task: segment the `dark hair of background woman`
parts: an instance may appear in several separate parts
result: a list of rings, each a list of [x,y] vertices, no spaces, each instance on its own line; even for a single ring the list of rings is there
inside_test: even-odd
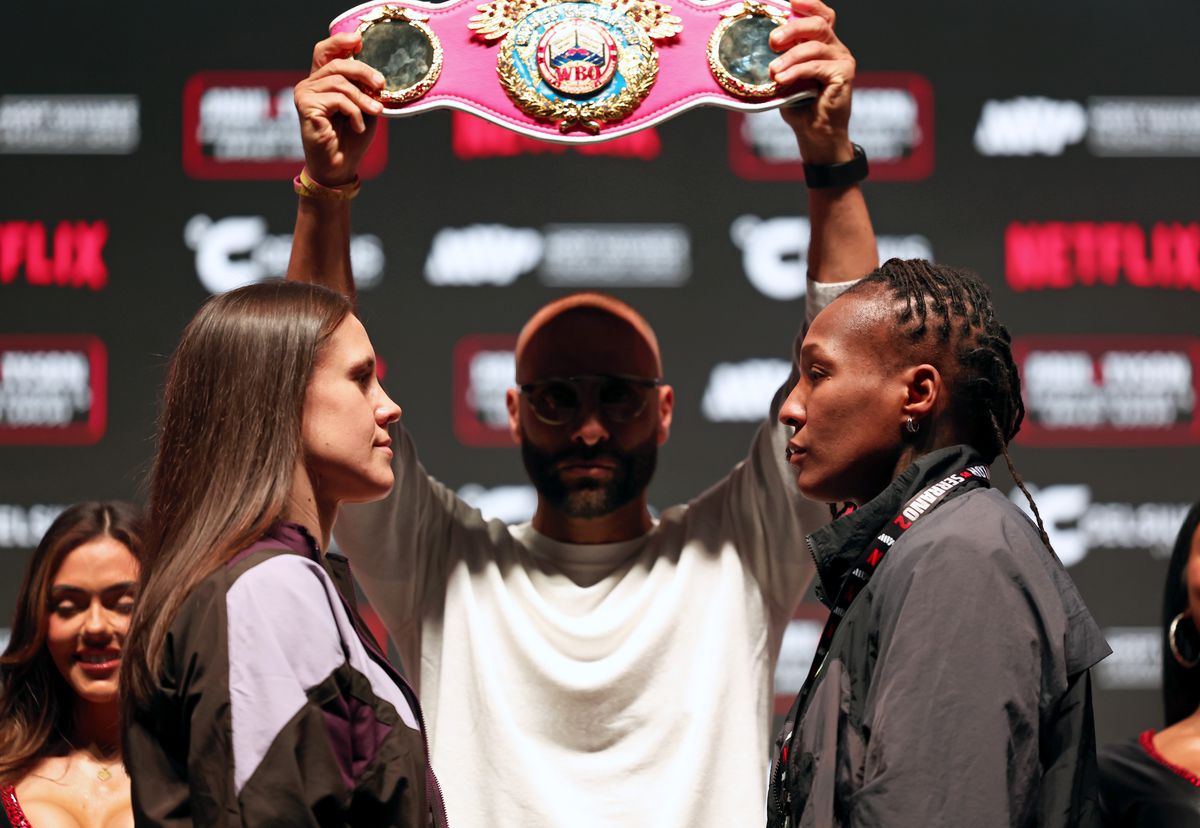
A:
[[[1162,634],[1163,690],[1165,725],[1170,726],[1192,715],[1200,706],[1200,667],[1186,668],[1177,662],[1172,653],[1168,637],[1171,623],[1178,614],[1188,609],[1186,570],[1194,535],[1200,523],[1200,501],[1188,511],[1176,540],[1168,569],[1164,593]],[[1197,634],[1194,619],[1189,623],[1186,619],[1179,626],[1177,637],[1187,656],[1200,655],[1200,638]]]
[[[142,552],[141,518],[134,506],[118,502],[83,502],[67,508],[51,525],[29,561],[17,599],[15,617],[8,647],[0,658],[0,784],[11,784],[24,777],[39,760],[67,749],[73,706],[73,691],[59,672],[46,645],[51,583],[64,558],[70,551],[98,537],[110,537],[124,544],[140,563]]]
[[[146,553],[141,572],[141,590],[126,640],[120,680],[126,714],[151,698],[167,634],[184,601],[199,583],[239,551],[262,537],[285,513],[302,450],[300,425],[308,383],[321,348],[352,309],[347,299],[328,289],[296,282],[272,282],[249,285],[208,299],[185,329],[168,369],[147,505]]]

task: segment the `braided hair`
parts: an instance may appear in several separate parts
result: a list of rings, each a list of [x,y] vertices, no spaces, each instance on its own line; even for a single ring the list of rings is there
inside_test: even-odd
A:
[[[1018,370],[1012,354],[1010,333],[996,318],[989,288],[975,274],[919,259],[903,260],[892,258],[852,287],[847,293],[886,292],[901,304],[897,320],[913,349],[949,376],[954,403],[953,412],[970,444],[990,462],[1002,454],[1012,476],[1031,506],[1043,544],[1052,551],[1038,507],[1012,462],[1006,447],[1020,429],[1025,413]]]

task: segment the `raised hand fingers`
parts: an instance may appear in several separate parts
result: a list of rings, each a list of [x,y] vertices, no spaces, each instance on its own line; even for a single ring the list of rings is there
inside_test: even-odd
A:
[[[306,166],[314,179],[331,186],[352,181],[357,173],[357,166],[375,131],[376,117],[382,113],[383,105],[371,96],[385,87],[385,78],[372,67],[351,57],[361,49],[361,37],[353,32],[334,36],[316,44],[313,55],[313,70],[294,88],[294,99],[299,118]]]
[[[356,32],[342,32],[320,41],[314,47],[311,70],[313,72],[335,59],[348,57],[358,53],[362,45],[361,35]]]
[[[799,17],[815,16],[821,18],[832,28],[836,20],[836,14],[833,9],[820,0],[791,0],[790,4],[793,15]]]
[[[851,145],[848,132],[851,109],[852,90],[856,67],[855,58],[834,32],[835,16],[833,9],[820,0],[790,0],[793,16],[773,32],[770,41],[771,48],[782,53],[769,64],[771,77],[781,87],[798,88],[815,84],[817,96],[802,109],[785,107],[783,117],[796,133],[802,156],[811,163],[824,164],[840,163],[851,158]]]
[[[804,41],[790,48],[771,62],[769,68],[773,80],[780,85],[785,85],[801,79],[815,79],[825,83],[836,81],[852,81],[855,73],[855,63],[853,57],[842,47],[814,41]]]
[[[777,71],[772,67],[772,78],[780,87],[786,87],[799,81],[810,80],[818,81],[822,87],[847,84],[853,82],[854,70],[853,61],[831,60],[808,60],[803,62],[786,66]]]
[[[772,31],[769,39],[770,47],[776,51],[781,51],[804,41],[816,41],[826,43],[839,43],[830,24],[821,17],[809,17],[791,18],[785,23]]]
[[[346,58],[341,58],[330,61],[316,70],[303,82],[312,83],[327,77],[342,76],[362,88],[378,91],[383,88],[385,81],[384,76],[372,67],[362,61]]]
[[[365,132],[367,127],[363,111],[348,95],[335,91],[312,94],[310,101],[314,108],[309,116],[323,117],[327,119],[337,113],[346,116],[354,132],[361,134]]]
[[[369,114],[376,115],[382,112],[382,105],[368,94],[362,87],[377,90],[383,87],[384,80],[382,75],[359,61],[335,61],[297,85],[295,92],[296,106],[302,111],[316,103],[311,97],[322,93],[337,92],[351,101],[360,109]],[[344,64],[341,71],[336,70],[339,64]]]

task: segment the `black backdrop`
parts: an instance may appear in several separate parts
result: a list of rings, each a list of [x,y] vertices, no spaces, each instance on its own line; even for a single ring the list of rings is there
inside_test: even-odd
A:
[[[886,250],[974,268],[990,282],[1025,363],[1030,421],[1012,453],[1037,490],[1056,544],[1117,653],[1097,674],[1097,717],[1102,741],[1158,724],[1158,608],[1166,557],[1185,505],[1197,496],[1192,470],[1200,434],[1195,406],[1200,239],[1194,197],[1200,136],[1194,41],[1200,7],[1167,2],[887,3],[875,1],[842,5],[838,28],[861,62],[854,131],[877,165],[867,196]],[[84,498],[137,498],[151,449],[157,389],[179,329],[212,289],[282,272],[295,208],[289,178],[300,168],[288,87],[307,70],[311,46],[342,7],[320,3],[251,4],[216,1],[199,5],[77,3],[7,8],[0,110],[0,618],[8,619],[27,554],[58,507]],[[801,318],[805,195],[778,121],[703,109],[631,138],[585,152],[535,145],[465,116],[439,112],[386,124],[354,213],[362,312],[427,468],[492,511],[518,518],[531,505],[518,455],[489,424],[489,407],[505,382],[511,338],[535,306],[571,287],[604,287],[632,301],[657,326],[678,400],[676,424],[650,495],[656,505],[685,500],[740,459]],[[781,693],[788,696],[807,662],[819,613],[808,603],[788,639],[780,674]]]

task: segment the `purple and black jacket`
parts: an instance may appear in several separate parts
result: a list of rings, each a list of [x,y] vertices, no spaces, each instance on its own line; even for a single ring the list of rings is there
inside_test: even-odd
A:
[[[383,654],[358,615],[347,561],[339,555],[321,555],[315,542],[301,526],[284,523],[200,583],[183,604],[170,629],[153,701],[126,723],[125,759],[133,782],[133,804],[138,826],[402,826],[412,828],[446,824],[439,791],[429,766],[417,697]]]

